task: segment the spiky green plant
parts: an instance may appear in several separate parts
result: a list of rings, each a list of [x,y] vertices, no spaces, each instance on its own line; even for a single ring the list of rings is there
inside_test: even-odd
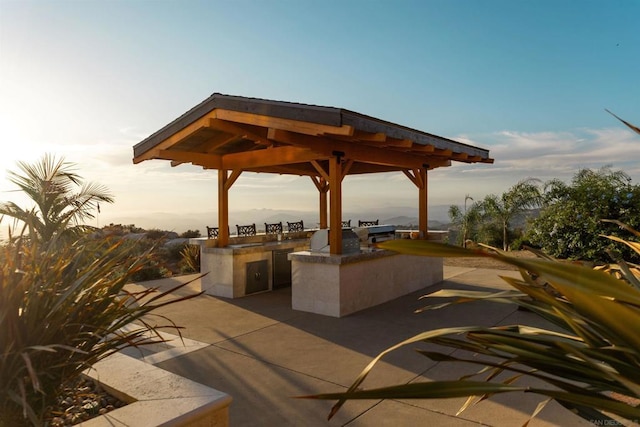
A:
[[[181,269],[183,272],[194,273],[200,271],[200,246],[187,244],[183,248],[180,253],[181,257]]]
[[[0,252],[0,426],[11,426],[29,423],[40,426],[45,407],[53,401],[60,386],[78,376],[96,362],[122,348],[161,342],[163,338],[149,340],[147,333],[166,327],[178,328],[170,320],[152,313],[157,308],[193,297],[199,294],[178,298],[168,296],[179,287],[163,292],[152,289],[132,293],[124,288],[131,276],[144,267],[147,257],[136,254],[133,242],[123,241],[115,242],[85,238],[66,245],[41,245],[36,242],[19,237],[4,245]]]
[[[519,305],[537,314],[565,332],[522,325],[487,327],[470,326],[439,329],[421,333],[382,352],[365,368],[346,392],[307,397],[337,400],[330,417],[349,399],[421,398],[469,397],[461,411],[470,405],[496,394],[511,392],[535,393],[546,397],[531,417],[538,413],[549,400],[554,400],[580,416],[599,425],[617,425],[611,415],[633,420],[640,420],[640,409],[628,400],[615,398],[620,395],[640,400],[640,335],[637,330],[640,320],[640,289],[636,285],[638,280],[630,269],[621,269],[623,275],[631,274],[626,281],[604,271],[593,270],[585,266],[560,262],[550,259],[530,259],[511,257],[504,253],[465,249],[426,241],[394,240],[381,243],[380,247],[406,254],[445,257],[492,257],[517,267],[521,274],[520,278],[503,277],[513,290],[490,292],[444,290],[429,294],[429,298],[455,298],[452,302],[435,305],[434,309],[475,300],[488,300]],[[400,347],[417,342],[435,343],[454,350],[461,349],[489,357],[481,359],[454,355],[449,351],[418,351],[430,360],[469,363],[483,366],[477,375],[487,375],[484,380],[469,376],[451,380],[412,383],[367,390],[361,389],[362,384],[379,359]],[[534,387],[516,384],[519,377],[534,377],[546,385]],[[623,242],[639,252],[640,245],[633,242]],[[510,373],[506,379],[498,381],[498,374]]]
[[[49,243],[54,240],[72,240],[92,227],[85,226],[84,221],[93,218],[101,203],[113,203],[113,197],[107,188],[101,184],[86,182],[75,172],[75,165],[62,159],[46,154],[36,163],[18,162],[19,171],[9,171],[9,180],[19,188],[30,200],[33,206],[29,207],[21,207],[13,202],[0,203],[0,214],[10,217],[26,225],[28,234],[32,240]]]

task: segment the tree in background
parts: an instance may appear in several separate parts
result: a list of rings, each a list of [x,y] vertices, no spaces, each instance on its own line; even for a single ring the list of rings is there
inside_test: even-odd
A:
[[[538,218],[533,221],[527,233],[527,237],[531,244],[539,247],[546,253],[558,258],[577,259],[602,263],[610,262],[607,253],[613,251],[618,256],[623,255],[628,260],[638,262],[638,256],[630,251],[619,247],[609,240],[599,237],[603,235],[623,236],[617,226],[601,220],[617,220],[635,229],[640,228],[640,186],[631,184],[631,178],[623,171],[613,171],[609,166],[598,170],[584,169],[577,172],[569,185],[557,179],[545,183],[544,199],[542,209]]]
[[[509,246],[509,234],[511,222],[519,215],[526,213],[529,210],[540,206],[542,198],[537,179],[530,178],[521,181],[499,196],[491,194],[485,197],[481,204],[486,214],[499,226],[502,231],[502,238],[503,250],[508,250]]]
[[[469,195],[465,195],[465,204],[464,211],[460,209],[460,207],[456,205],[452,205],[449,207],[448,214],[454,226],[458,228],[460,232],[458,236],[458,242],[464,247],[466,247],[466,243],[469,238],[475,240],[475,230],[482,216],[482,212],[479,204],[475,202],[467,209],[467,201],[469,200],[474,201]]]
[[[86,220],[94,218],[94,214],[99,208],[99,203],[113,203],[113,197],[107,188],[101,184],[83,182],[82,178],[74,172],[74,164],[67,162],[62,158],[57,160],[53,155],[46,154],[38,162],[31,164],[24,162],[18,162],[19,172],[9,171],[9,180],[16,185],[33,202],[34,207],[24,209],[13,202],[7,202],[0,204],[0,214],[10,217],[25,224],[30,238],[42,242],[75,237],[91,228],[82,223]]]

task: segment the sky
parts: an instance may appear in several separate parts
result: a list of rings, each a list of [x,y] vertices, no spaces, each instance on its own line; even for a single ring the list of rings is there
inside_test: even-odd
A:
[[[158,0],[0,1],[0,200],[22,201],[4,172],[16,169],[16,161],[34,162],[49,152],[76,164],[81,177],[110,187],[116,203],[103,207],[96,223],[135,223],[143,227],[162,227],[162,216],[183,217],[217,210],[217,174],[189,164],[172,168],[167,161],[153,160],[133,165],[133,146],[215,92],[343,108],[491,150],[493,165],[459,163],[429,172],[429,205],[463,204],[466,194],[478,200],[491,193],[499,194],[526,177],[569,180],[580,169],[608,166],[626,171],[637,184],[640,179],[640,139],[605,111],[605,107],[632,123],[640,124],[640,32],[637,25],[640,1],[540,0],[533,1],[493,0],[387,0],[248,0],[220,1]],[[308,178],[244,173],[230,191],[230,210],[266,209],[317,210],[318,192]],[[417,207],[417,189],[402,173],[347,177],[343,185],[343,210],[365,210],[381,205]]]

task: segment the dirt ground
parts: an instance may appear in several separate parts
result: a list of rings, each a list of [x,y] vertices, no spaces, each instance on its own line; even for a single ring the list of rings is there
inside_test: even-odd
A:
[[[473,268],[499,269],[502,270],[517,270],[516,268],[510,265],[491,258],[481,257],[476,258],[444,258],[444,265],[449,266],[453,266]],[[535,258],[535,255],[527,251],[509,251],[510,256],[518,257]]]

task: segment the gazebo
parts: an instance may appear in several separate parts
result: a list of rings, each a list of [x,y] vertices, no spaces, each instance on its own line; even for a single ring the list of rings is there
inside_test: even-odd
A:
[[[328,107],[226,95],[215,93],[208,98],[133,147],[133,163],[154,159],[170,160],[172,166],[188,163],[208,169],[218,170],[218,235],[214,246],[221,248],[229,247],[229,191],[240,175],[245,172],[287,174],[309,177],[319,194],[319,228],[329,230],[329,254],[340,257],[342,250],[342,181],[348,175],[401,171],[417,188],[419,213],[419,236],[428,238],[428,171],[436,168],[450,166],[453,161],[469,163],[492,163],[488,150],[472,146],[341,108]]]

